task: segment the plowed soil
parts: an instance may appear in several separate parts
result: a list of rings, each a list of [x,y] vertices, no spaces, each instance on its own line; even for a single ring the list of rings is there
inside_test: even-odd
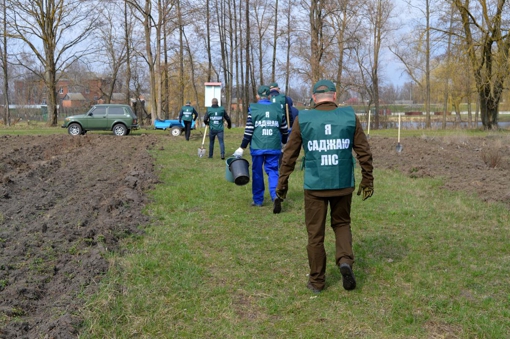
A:
[[[146,194],[158,181],[148,150],[158,147],[159,135],[135,135],[123,137],[90,134],[85,136],[73,137],[65,135],[51,136],[0,136],[0,338],[76,338],[81,327],[80,309],[83,305],[84,296],[94,292],[99,281],[109,267],[104,255],[111,251],[123,251],[118,245],[119,240],[127,235],[143,233],[143,227],[150,221],[141,211],[148,202]],[[502,134],[485,138],[452,137],[448,138],[407,138],[402,141],[403,151],[397,153],[395,139],[371,137],[375,168],[387,168],[401,171],[410,177],[444,177],[446,189],[459,190],[477,194],[483,202],[502,202],[510,208],[510,138]]]

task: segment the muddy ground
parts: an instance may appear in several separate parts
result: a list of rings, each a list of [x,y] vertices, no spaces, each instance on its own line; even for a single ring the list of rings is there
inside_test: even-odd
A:
[[[0,136],[0,338],[76,338],[81,327],[80,309],[83,304],[83,296],[94,292],[101,277],[109,268],[103,254],[109,251],[122,251],[117,242],[127,235],[141,233],[149,219],[140,212],[148,202],[146,194],[158,181],[148,150],[159,147],[160,139],[168,136],[150,135],[137,135],[122,137],[89,134],[85,136],[73,137],[65,135],[47,136]],[[476,139],[464,137],[434,138],[427,137],[402,139],[402,153],[397,153],[395,139],[372,137],[370,141],[374,155],[374,165],[379,168],[389,168],[401,171],[410,177],[445,177],[445,188],[477,193],[484,202],[500,201],[510,207],[510,136],[499,135]]]

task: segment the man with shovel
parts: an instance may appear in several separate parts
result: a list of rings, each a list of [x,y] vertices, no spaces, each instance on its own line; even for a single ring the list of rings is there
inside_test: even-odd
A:
[[[212,106],[207,109],[204,119],[204,123],[209,126],[210,132],[209,138],[210,142],[209,147],[209,158],[213,158],[214,145],[216,136],[217,136],[220,144],[221,159],[224,160],[225,158],[224,133],[224,119],[227,123],[228,130],[231,128],[231,120],[227,113],[223,107],[218,105],[218,99],[213,97],[212,102]]]
[[[325,227],[329,204],[330,210],[331,226],[335,234],[336,246],[335,262],[341,272],[344,290],[352,290],[357,286],[352,269],[354,261],[352,246],[351,219],[350,215],[352,196],[355,185],[354,168],[355,162],[352,152],[354,151],[360,164],[362,177],[357,194],[365,200],[373,195],[373,177],[372,154],[364,131],[352,107],[338,107],[336,103],[336,87],[330,80],[320,80],[313,87],[314,109],[301,111],[294,121],[292,135],[284,150],[278,183],[276,190],[277,198],[274,202],[273,213],[281,213],[281,204],[287,196],[289,176],[293,171],[302,146],[304,150],[304,190],[305,220],[308,236],[307,250],[310,270],[307,288],[318,294],[325,288],[326,256],[324,245]]]

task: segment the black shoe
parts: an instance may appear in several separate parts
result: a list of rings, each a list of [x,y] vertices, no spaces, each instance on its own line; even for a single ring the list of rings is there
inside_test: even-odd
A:
[[[309,281],[306,287],[314,293],[317,294],[321,293],[321,290],[314,287],[310,281]]]
[[[355,289],[356,285],[355,277],[351,268],[348,264],[344,263],[339,266],[340,272],[342,276],[343,286],[345,290],[351,290]]]
[[[225,156],[223,155],[221,155],[221,159],[224,160],[225,160]]]
[[[281,207],[282,200],[278,197],[276,197],[273,203],[273,213],[275,214],[279,214],[281,212],[282,206]]]

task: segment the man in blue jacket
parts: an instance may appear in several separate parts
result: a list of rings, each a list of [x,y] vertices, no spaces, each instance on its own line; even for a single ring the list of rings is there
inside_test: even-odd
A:
[[[250,143],[250,153],[252,157],[252,191],[253,199],[252,206],[260,207],[263,204],[265,187],[264,182],[263,170],[267,172],[270,196],[273,201],[276,197],[276,187],[278,180],[278,176],[279,158],[282,151],[282,144],[286,144],[288,136],[288,130],[286,118],[281,109],[280,105],[272,103],[269,99],[269,86],[261,86],[258,88],[257,103],[250,104],[243,139],[240,147],[234,152],[234,156],[241,157],[244,151]]]

